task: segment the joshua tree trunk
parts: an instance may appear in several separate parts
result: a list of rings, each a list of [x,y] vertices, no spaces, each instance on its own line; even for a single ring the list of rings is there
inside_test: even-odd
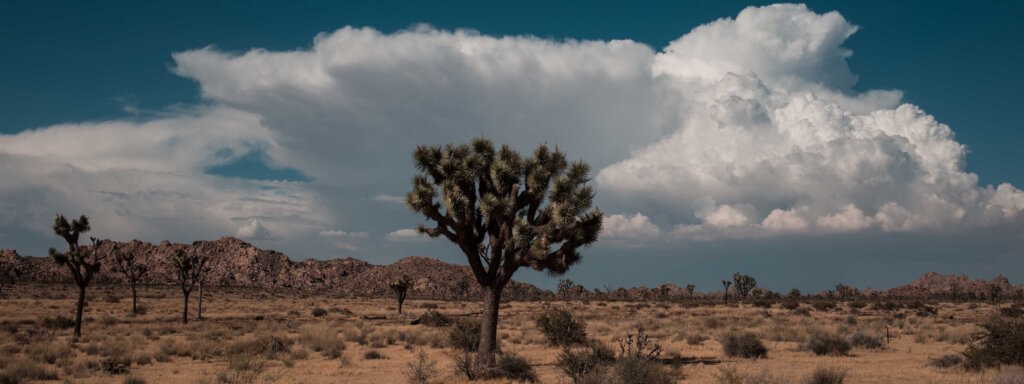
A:
[[[76,316],[75,321],[74,336],[76,339],[81,336],[81,329],[85,297],[86,289],[85,285],[79,285],[79,293],[77,303]]]
[[[493,366],[495,361],[495,354],[497,347],[497,339],[496,334],[499,312],[501,295],[504,285],[499,283],[494,286],[486,288],[483,306],[481,326],[480,344],[478,350],[477,363],[487,366]]]
[[[183,324],[187,324],[188,320],[188,305],[189,295],[187,291],[184,291],[184,303],[183,316],[182,318]]]
[[[137,314],[137,295],[136,284],[133,280],[130,284],[131,289],[132,293],[132,312],[133,314]]]
[[[398,300],[398,305],[397,310],[399,315],[403,314],[402,313],[402,309],[404,301],[404,297],[400,296]]]
[[[204,284],[200,281],[199,288],[198,297],[197,318],[198,320],[202,320],[202,308],[203,292],[203,288]]]

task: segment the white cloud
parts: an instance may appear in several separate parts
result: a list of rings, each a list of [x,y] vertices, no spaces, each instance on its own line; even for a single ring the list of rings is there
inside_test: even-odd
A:
[[[349,251],[358,251],[359,247],[353,244],[342,242],[337,242],[333,243],[336,248]]]
[[[977,176],[965,170],[966,148],[955,140],[952,130],[912,104],[898,105],[899,92],[871,91],[859,94],[850,90],[855,78],[844,61],[852,53],[840,45],[857,29],[836,12],[818,15],[801,5],[777,5],[743,10],[735,19],[721,19],[693,30],[657,55],[653,72],[671,85],[681,115],[674,133],[633,153],[631,157],[602,169],[596,178],[601,187],[624,198],[645,200],[682,221],[676,234],[763,236],[775,233],[855,231],[876,228],[885,231],[950,229],[1018,220],[1024,193],[1008,184],[1000,188],[978,186]]]
[[[416,229],[400,229],[389,233],[385,237],[386,239],[393,242],[403,242],[420,241],[424,241],[428,239],[428,237],[419,233]]]
[[[616,214],[605,217],[601,234],[601,238],[636,240],[647,240],[659,237],[661,233],[660,229],[656,225],[651,222],[649,218],[641,213],[637,213],[631,216]]]
[[[273,234],[263,224],[259,219],[250,219],[250,221],[237,229],[236,236],[243,239],[258,240],[273,238]]]
[[[365,238],[369,237],[369,233],[364,231],[354,232],[349,232],[341,230],[323,230],[319,232],[319,236],[332,237],[342,237],[361,238]]]
[[[858,29],[837,13],[817,14],[798,4],[744,9],[736,18],[722,18],[692,30],[660,52],[633,41],[554,41],[531,37],[492,37],[469,31],[440,31],[423,26],[387,35],[369,28],[345,28],[317,36],[309,48],[275,52],[257,48],[237,55],[207,48],[173,54],[175,73],[199,83],[205,105],[165,114],[150,120],[62,124],[0,137],[0,230],[27,228],[48,240],[53,211],[91,214],[102,237],[191,240],[233,233],[255,221],[270,226],[286,251],[331,246],[335,237],[365,238],[369,234],[329,229],[411,226],[409,215],[371,213],[364,196],[405,187],[414,171],[409,156],[416,144],[462,142],[481,134],[524,151],[546,141],[594,165],[599,206],[637,214],[609,216],[604,237],[656,238],[661,231],[648,217],[673,227],[672,233],[685,238],[863,231],[955,230],[971,226],[1019,225],[1024,207],[1024,192],[1009,184],[979,186],[977,176],[966,171],[966,148],[956,141],[952,129],[914,105],[900,103],[900,91],[853,91],[855,79],[845,61],[852,53],[841,44]],[[262,151],[273,164],[296,169],[314,180],[300,183],[241,180],[205,174],[208,168],[229,163],[252,151]],[[386,235],[387,240],[423,238],[406,229]],[[372,201],[401,203],[401,196],[375,195]]]

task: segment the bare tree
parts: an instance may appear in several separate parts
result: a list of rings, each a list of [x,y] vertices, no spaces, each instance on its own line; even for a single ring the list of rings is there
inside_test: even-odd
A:
[[[413,284],[412,280],[406,275],[403,275],[401,278],[389,284],[390,289],[395,293],[398,303],[398,314],[402,314],[402,307],[407,295],[408,291],[412,288]]]
[[[114,245],[112,251],[116,263],[114,266],[115,271],[123,275],[128,283],[130,287],[132,295],[132,314],[138,314],[137,301],[137,284],[148,272],[147,266],[137,261],[134,251],[123,252],[118,249],[117,245]]]
[[[503,289],[520,267],[527,267],[557,275],[563,274],[582,258],[577,249],[597,241],[604,215],[596,208],[592,209],[594,192],[589,184],[589,166],[582,161],[569,163],[564,154],[557,149],[551,152],[545,144],[540,146],[527,159],[507,145],[496,151],[493,142],[478,137],[469,144],[440,146],[418,146],[414,153],[414,161],[419,173],[413,180],[413,190],[406,195],[407,206],[433,222],[431,227],[420,225],[419,231],[431,237],[444,237],[457,245],[466,256],[476,279],[485,294],[480,343],[476,359],[479,366],[494,366],[499,305]]]
[[[50,256],[56,263],[67,266],[75,283],[79,290],[76,309],[74,335],[75,339],[81,336],[82,315],[85,303],[86,288],[91,282],[95,274],[99,272],[101,264],[106,255],[101,255],[97,250],[98,239],[90,238],[93,246],[84,248],[79,245],[80,235],[91,230],[88,219],[84,214],[78,219],[68,222],[64,216],[57,214],[53,228],[56,234],[64,239],[70,249],[66,252],[59,252],[54,248],[49,249]]]
[[[188,320],[188,302],[190,294],[198,282],[202,272],[206,267],[206,257],[193,251],[189,252],[179,249],[175,251],[174,264],[177,274],[177,279],[181,286],[184,298],[184,307],[182,319],[183,324],[187,324]]]

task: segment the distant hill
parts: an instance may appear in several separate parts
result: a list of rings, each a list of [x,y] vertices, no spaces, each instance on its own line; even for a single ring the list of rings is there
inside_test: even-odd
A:
[[[265,288],[284,288],[308,291],[327,291],[366,295],[388,294],[388,283],[396,280],[404,274],[413,278],[414,286],[410,294],[415,297],[446,298],[477,297],[479,292],[469,267],[447,263],[427,257],[409,256],[389,265],[374,265],[354,258],[292,261],[285,254],[272,250],[264,250],[234,237],[226,237],[213,241],[197,241],[191,244],[171,243],[167,241],[156,244],[141,241],[119,242],[104,240],[97,245],[100,253],[109,254],[116,243],[120,252],[133,252],[138,260],[149,267],[148,281],[152,284],[169,284],[176,283],[172,259],[176,250],[196,251],[206,255],[211,269],[206,281],[209,286],[223,286]],[[19,280],[38,282],[70,282],[70,274],[65,266],[57,264],[47,257],[22,257],[12,250],[0,250],[0,259],[6,258],[18,264],[22,272]],[[512,281],[506,288],[507,298],[536,297],[549,296],[553,294],[529,284]],[[113,271],[114,261],[109,257],[101,266],[101,272],[96,282],[120,282],[123,278]]]
[[[208,256],[211,271],[207,279],[207,285],[272,289],[283,288],[307,291],[325,291],[364,295],[388,295],[388,283],[408,274],[415,282],[411,296],[442,299],[479,298],[480,289],[473,279],[470,268],[420,256],[409,256],[389,265],[375,265],[354,258],[292,261],[284,253],[259,248],[231,236],[212,241],[197,241],[190,244],[163,242],[156,244],[141,241],[119,242],[104,240],[98,244],[99,252],[109,254],[116,243],[121,252],[134,252],[137,259],[149,266],[149,284],[170,284],[175,282],[172,260],[175,250],[197,251]],[[989,298],[995,288],[1001,296],[1015,297],[1024,293],[1024,285],[1014,286],[1004,277],[999,276],[991,280],[971,279],[964,275],[945,275],[929,272],[908,284],[881,291],[855,290],[856,296],[905,297],[957,297],[967,299]],[[46,282],[67,282],[71,279],[66,267],[55,263],[47,257],[25,257],[12,250],[0,250],[0,260],[18,264],[22,272],[21,281]],[[636,287],[612,291],[609,296],[616,299],[637,300],[686,296],[685,290],[672,284],[664,284],[656,288]],[[554,293],[529,284],[513,281],[505,288],[505,298],[512,299],[554,297]],[[102,266],[97,282],[120,282],[123,278],[113,272],[113,260],[108,259]],[[597,293],[575,284],[567,293],[574,298],[596,297]],[[821,292],[818,296],[835,296],[837,291]]]

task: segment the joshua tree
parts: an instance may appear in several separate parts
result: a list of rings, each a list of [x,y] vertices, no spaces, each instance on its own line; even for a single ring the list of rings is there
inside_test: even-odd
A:
[[[121,252],[115,244],[112,251],[116,263],[114,266],[115,271],[123,275],[127,281],[131,289],[132,297],[132,313],[137,315],[137,284],[148,272],[146,265],[136,262],[135,252]]]
[[[692,299],[694,293],[695,285],[693,284],[687,284],[685,288],[687,293],[687,296]]]
[[[16,253],[9,258],[0,258],[0,293],[2,293],[3,284],[14,284],[20,276],[21,271]]]
[[[390,283],[389,286],[390,288],[396,295],[398,303],[398,314],[402,314],[402,307],[407,295],[408,291],[412,288],[413,284],[411,280],[407,275],[403,275],[400,279]]]
[[[568,301],[570,297],[572,288],[576,285],[572,280],[568,279],[560,279],[557,287],[557,291],[559,295],[563,301]]]
[[[67,252],[59,252],[54,248],[49,248],[49,253],[52,259],[59,264],[67,266],[79,290],[76,311],[74,338],[81,337],[81,328],[86,289],[95,274],[99,272],[101,264],[106,255],[101,255],[97,250],[98,239],[90,238],[93,246],[82,248],[78,242],[81,234],[91,230],[87,216],[83,215],[69,223],[64,216],[57,214],[53,228],[56,234],[62,237],[68,245],[69,249]]]
[[[471,286],[471,282],[469,276],[464,276],[456,282],[456,291],[458,298],[460,301],[466,297],[468,293]]]
[[[188,320],[188,301],[190,293],[198,282],[203,271],[206,267],[206,257],[193,251],[188,253],[183,250],[179,249],[175,251],[174,264],[177,271],[177,278],[182,290],[184,297],[183,324],[187,324]]]
[[[729,294],[728,292],[729,288],[732,284],[732,282],[728,280],[724,280],[723,279],[722,284],[724,288],[724,300],[726,305],[728,305],[728,300]]]
[[[433,222],[430,227],[420,225],[419,231],[434,238],[443,236],[457,245],[466,256],[478,284],[484,289],[484,299],[480,343],[476,360],[478,365],[493,367],[499,306],[503,289],[520,267],[528,267],[560,276],[581,259],[577,249],[597,241],[604,215],[596,208],[591,209],[595,192],[589,185],[589,166],[582,161],[568,162],[564,154],[557,149],[550,151],[546,144],[540,145],[529,158],[525,158],[507,145],[496,151],[493,142],[483,138],[476,138],[469,145],[418,146],[413,155],[416,167],[420,173],[413,178],[413,188],[406,198],[407,205]]]
[[[750,276],[746,275],[742,275],[738,273],[734,273],[733,279],[737,291],[740,295],[741,299],[745,300],[751,291],[755,288],[757,284],[756,279]]]
[[[788,298],[793,300],[797,300],[801,298],[802,294],[800,290],[796,288],[792,288],[788,295]]]
[[[202,320],[202,309],[203,297],[205,281],[210,271],[210,268],[204,264],[204,268],[201,268],[198,275],[198,288],[199,286],[197,309],[197,320]]]

